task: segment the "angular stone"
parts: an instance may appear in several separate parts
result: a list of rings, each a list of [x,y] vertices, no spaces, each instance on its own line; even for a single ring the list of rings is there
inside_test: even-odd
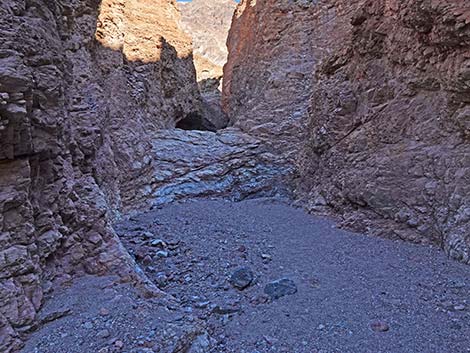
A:
[[[233,272],[230,278],[230,283],[236,288],[240,290],[242,290],[246,288],[253,282],[254,278],[254,274],[252,270],[247,267],[243,267],[238,269]]]
[[[269,283],[265,285],[264,292],[272,299],[278,299],[284,296],[291,295],[295,294],[297,292],[297,288],[295,284],[291,279],[283,278]]]

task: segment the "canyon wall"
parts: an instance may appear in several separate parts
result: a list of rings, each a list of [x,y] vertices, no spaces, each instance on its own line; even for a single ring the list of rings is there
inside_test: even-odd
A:
[[[229,49],[229,58],[224,70],[223,93],[223,108],[228,115],[231,123],[242,130],[260,138],[274,150],[294,156],[299,144],[304,140],[305,125],[308,103],[312,85],[312,72],[318,60],[318,54],[311,44],[312,37],[319,35],[312,24],[315,8],[307,2],[262,0],[260,1],[242,1],[236,10],[227,42]]]
[[[20,334],[34,327],[36,313],[53,280],[67,281],[80,273],[102,273],[109,271],[132,273],[132,262],[123,250],[110,225],[110,219],[117,216],[119,209],[137,205],[139,185],[146,182],[151,161],[152,133],[161,128],[172,127],[188,115],[199,113],[200,100],[192,58],[190,40],[178,27],[179,16],[174,0],[144,0],[140,1],[104,0],[47,1],[43,0],[3,0],[0,5],[0,181],[0,352],[15,351],[20,345]]]
[[[229,37],[229,58],[224,75],[224,107],[235,125],[267,141],[276,151],[289,153],[297,168],[297,196],[309,210],[339,215],[347,226],[368,233],[440,245],[454,258],[470,264],[470,114],[470,6],[468,1],[396,1],[392,0],[370,1],[301,1],[245,0],[239,5]]]

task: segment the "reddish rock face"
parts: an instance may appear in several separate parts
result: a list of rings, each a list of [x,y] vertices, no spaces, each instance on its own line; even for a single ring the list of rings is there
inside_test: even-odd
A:
[[[82,0],[72,2],[4,0],[0,5],[0,187],[0,352],[14,351],[20,343],[14,329],[31,325],[42,300],[44,283],[59,276],[66,279],[79,273],[101,273],[110,269],[122,272],[131,272],[130,260],[123,252],[109,224],[114,212],[136,204],[135,199],[141,196],[134,191],[145,177],[150,158],[152,132],[163,127],[171,127],[186,115],[198,112],[200,102],[191,55],[190,39],[177,27],[178,13],[174,1],[161,0],[125,1],[103,0],[99,9],[98,2]]]
[[[223,106],[233,124],[243,130],[261,138],[276,151],[290,155],[293,160],[306,137],[307,110],[312,90],[314,69],[326,50],[327,40],[336,27],[336,23],[330,23],[319,14],[320,8],[312,3],[303,1],[245,0],[237,8],[228,40],[229,54],[228,62],[224,69]],[[323,22],[327,22],[321,32],[317,29]]]
[[[229,38],[229,61],[225,69],[224,106],[236,126],[263,137],[279,151],[291,150],[300,175],[297,193],[311,210],[333,212],[342,216],[346,224],[359,230],[391,237],[442,245],[452,257],[470,263],[470,142],[469,137],[470,71],[470,7],[467,1],[310,1],[296,2],[260,0],[243,2],[239,7]]]

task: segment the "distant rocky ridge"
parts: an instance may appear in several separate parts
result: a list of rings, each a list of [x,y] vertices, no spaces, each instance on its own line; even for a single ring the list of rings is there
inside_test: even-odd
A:
[[[235,8],[237,4],[234,0],[193,0],[190,2],[179,2],[178,5],[181,12],[181,26],[184,31],[192,37],[196,67],[198,75],[198,82],[207,78],[213,78],[222,75],[222,68],[226,62],[228,53],[226,42]]]

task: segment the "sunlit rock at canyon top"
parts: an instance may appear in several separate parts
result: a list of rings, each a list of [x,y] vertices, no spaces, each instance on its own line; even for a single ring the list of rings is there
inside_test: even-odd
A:
[[[181,20],[181,28],[192,37],[193,43],[195,64],[198,74],[198,80],[222,76],[222,69],[227,60],[228,51],[226,44],[227,37],[236,5],[235,0],[194,0],[187,2],[177,2],[182,15]]]

